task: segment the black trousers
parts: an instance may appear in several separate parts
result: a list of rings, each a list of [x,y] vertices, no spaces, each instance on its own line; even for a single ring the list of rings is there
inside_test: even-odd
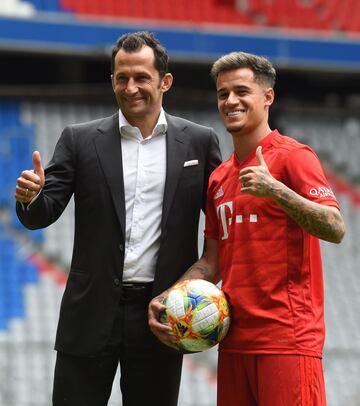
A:
[[[102,354],[92,357],[75,356],[58,352],[56,362],[54,378],[53,399],[53,406],[107,406],[118,364],[120,364],[120,384],[123,400],[123,406],[176,406],[177,402],[181,377],[182,355],[163,346],[150,331],[147,322],[147,307],[150,300],[151,288],[143,288],[130,287],[125,289],[120,301],[117,315],[113,330],[108,345]]]

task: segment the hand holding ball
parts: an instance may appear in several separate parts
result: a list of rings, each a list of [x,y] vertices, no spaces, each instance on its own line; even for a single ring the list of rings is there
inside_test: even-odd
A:
[[[224,338],[228,331],[230,323],[229,307],[225,296],[222,290],[215,285],[207,281],[199,279],[192,279],[179,282],[171,290],[169,294],[164,301],[166,308],[160,315],[160,321],[171,326],[174,342],[183,353],[203,351],[216,345]]]

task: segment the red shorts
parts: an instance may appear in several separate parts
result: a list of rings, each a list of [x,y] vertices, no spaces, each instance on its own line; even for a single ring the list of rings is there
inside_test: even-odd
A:
[[[218,406],[326,406],[324,377],[321,359],[307,356],[291,355],[247,355],[234,353],[220,352],[218,366]]]

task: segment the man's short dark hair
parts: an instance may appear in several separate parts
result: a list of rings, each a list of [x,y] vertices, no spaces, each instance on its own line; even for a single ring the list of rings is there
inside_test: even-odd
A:
[[[116,55],[121,48],[126,52],[131,53],[140,51],[143,46],[148,46],[153,49],[155,60],[154,65],[159,74],[162,79],[168,70],[168,64],[169,58],[166,50],[161,44],[155,37],[153,33],[145,31],[140,31],[142,32],[127,33],[118,38],[118,39],[112,50],[111,63],[111,73],[114,74],[115,64],[115,59]]]
[[[276,79],[276,71],[271,62],[264,57],[244,52],[233,52],[223,56],[216,61],[214,63],[211,70],[211,75],[215,82],[221,72],[239,69],[242,68],[248,68],[253,71],[255,80],[269,87],[274,87]]]

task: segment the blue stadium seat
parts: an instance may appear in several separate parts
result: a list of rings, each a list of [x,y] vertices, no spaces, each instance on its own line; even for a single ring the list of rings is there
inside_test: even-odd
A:
[[[23,288],[26,283],[38,282],[38,271],[36,267],[25,258],[21,257],[19,244],[9,236],[4,228],[0,223],[0,244],[1,248],[0,253],[0,331],[7,328],[9,320],[16,318],[23,318],[25,314],[24,297]]]
[[[4,101],[0,103],[0,129],[2,130],[7,128],[16,127],[20,125],[20,108],[18,103],[13,101]]]
[[[31,157],[35,144],[35,130],[33,125],[22,122],[20,111],[20,106],[16,101],[6,100],[0,102],[0,170],[2,174],[0,178],[0,208],[8,208],[10,213],[12,224],[14,228],[26,233],[37,243],[43,242],[43,233],[41,229],[30,233],[20,223],[17,218],[14,208],[15,203],[14,198],[16,179],[24,169],[31,168],[32,164]]]
[[[60,0],[27,0],[27,2],[32,4],[35,8],[36,10],[48,12],[56,12],[61,11],[60,2]]]

